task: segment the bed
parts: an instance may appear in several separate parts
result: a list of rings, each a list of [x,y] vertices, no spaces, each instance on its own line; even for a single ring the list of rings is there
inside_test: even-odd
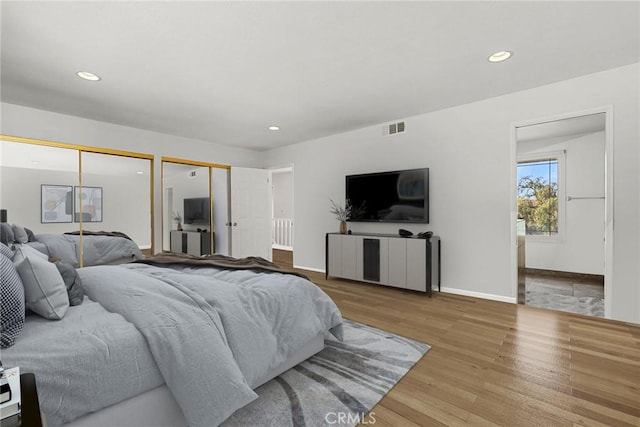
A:
[[[0,228],[0,241],[5,244],[25,244],[29,245],[50,257],[54,257],[76,267],[80,267],[81,249],[79,232],[72,232],[61,234],[35,234],[27,228],[14,224],[1,223]],[[120,232],[95,232],[84,230],[82,238],[82,248],[83,266],[119,264],[143,258],[143,254],[137,244],[125,234]]]
[[[131,239],[116,235],[102,234],[88,234],[83,232],[83,266],[106,265],[127,263],[144,257],[140,249]],[[80,267],[80,236],[76,234],[34,234],[35,241],[27,243],[49,256],[55,257],[76,267]]]
[[[77,273],[86,293],[83,304],[69,308],[61,320],[53,321],[34,315],[27,316],[23,330],[13,346],[3,350],[2,361],[5,366],[19,365],[22,371],[36,374],[41,407],[49,427],[65,425],[70,427],[127,425],[182,426],[217,426],[234,412],[257,397],[253,389],[321,350],[325,334],[330,333],[342,339],[342,318],[334,302],[319,288],[304,277],[287,273],[260,257],[241,260],[215,255],[206,258],[169,254],[119,266],[95,266],[78,269]]]

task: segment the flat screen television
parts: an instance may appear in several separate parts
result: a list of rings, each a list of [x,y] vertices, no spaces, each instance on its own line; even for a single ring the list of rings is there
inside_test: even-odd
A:
[[[349,221],[370,222],[413,223],[429,223],[429,168],[353,175],[346,176],[346,198],[352,208]]]
[[[201,198],[190,198],[184,199],[184,224],[199,224],[208,225],[210,222],[210,198],[206,197]]]

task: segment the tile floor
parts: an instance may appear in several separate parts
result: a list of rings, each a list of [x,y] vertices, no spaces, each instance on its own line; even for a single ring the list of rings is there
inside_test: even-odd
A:
[[[604,291],[603,280],[586,278],[572,278],[535,273],[526,273],[525,279],[526,295],[526,305],[595,316],[604,317]]]

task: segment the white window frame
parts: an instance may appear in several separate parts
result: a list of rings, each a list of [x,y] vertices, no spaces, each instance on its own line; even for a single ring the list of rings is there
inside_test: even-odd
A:
[[[517,155],[517,160],[516,171],[518,165],[523,162],[528,162],[541,161],[551,159],[557,160],[558,168],[558,232],[554,235],[525,235],[525,240],[529,242],[544,243],[563,243],[566,239],[566,172],[566,150],[557,150],[559,151],[541,152],[535,152]]]

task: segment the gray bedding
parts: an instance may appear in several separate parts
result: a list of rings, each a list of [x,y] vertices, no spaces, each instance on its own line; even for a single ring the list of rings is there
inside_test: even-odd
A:
[[[63,319],[55,321],[48,320],[36,315],[28,315],[23,329],[15,345],[2,351],[2,362],[4,366],[20,366],[22,372],[32,372],[36,374],[41,410],[45,413],[48,427],[56,427],[63,423],[162,385],[164,381],[142,334],[121,316],[107,311],[99,304],[85,297],[83,304],[70,307]]]
[[[103,265],[117,263],[129,262],[144,257],[136,244],[132,241],[126,238],[110,236],[87,235],[83,237],[83,246],[84,266]],[[79,267],[80,251],[80,237],[76,235],[60,234],[35,234],[36,242],[29,243],[30,245],[50,256],[54,256],[75,267]]]
[[[128,264],[120,266],[97,266],[77,269],[89,298],[100,303],[71,307],[70,312],[103,306],[111,317],[94,321],[106,330],[99,333],[85,328],[86,321],[67,317],[58,322],[37,319],[38,328],[29,327],[31,337],[23,344],[22,336],[10,350],[6,365],[16,364],[36,373],[43,410],[51,427],[145,391],[165,382],[179,404],[189,425],[194,427],[218,425],[236,410],[257,397],[249,385],[321,332],[330,330],[340,339],[342,319],[333,301],[311,282],[298,276],[250,271],[229,271],[208,267],[171,266],[167,268],[141,264]],[[96,359],[73,360],[78,346],[96,345]],[[143,337],[144,349],[130,348],[122,340],[139,341]],[[127,366],[111,380],[112,369],[122,367],[120,360]],[[67,329],[54,327],[70,321]],[[36,343],[38,336],[46,336],[46,341]],[[138,369],[149,375],[141,378]],[[118,327],[110,333],[113,321]],[[37,356],[49,348],[53,351]],[[59,339],[65,345],[55,346]],[[64,338],[71,330],[72,338]]]

